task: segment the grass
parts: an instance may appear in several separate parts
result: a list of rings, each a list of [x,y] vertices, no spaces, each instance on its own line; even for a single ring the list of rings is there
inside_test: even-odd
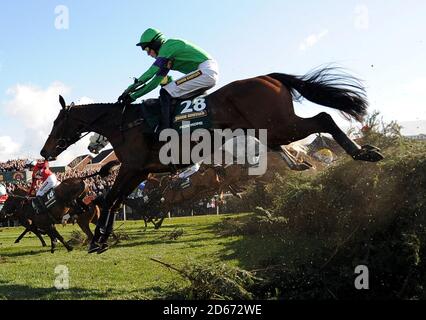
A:
[[[84,247],[77,247],[69,254],[60,243],[55,254],[51,254],[48,247],[42,248],[38,239],[32,235],[25,237],[19,245],[13,243],[17,236],[22,232],[22,228],[8,228],[0,229],[0,299],[88,299],[159,299],[170,296],[170,284],[177,288],[184,287],[189,283],[174,272],[149,259],[154,258],[179,267],[192,262],[209,264],[224,263],[250,270],[262,265],[272,256],[280,254],[280,244],[275,241],[274,237],[267,238],[259,236],[229,236],[221,235],[217,227],[225,217],[238,217],[242,215],[223,215],[221,216],[207,216],[166,219],[163,229],[156,231],[151,228],[144,232],[142,222],[127,222],[118,231],[128,235],[127,240],[123,240],[103,255],[88,255]],[[54,286],[56,275],[54,271],[59,264],[68,267],[70,286],[68,290],[57,290]],[[57,227],[66,240],[70,238],[73,231],[77,230],[77,226]],[[167,237],[176,230],[181,230],[178,239]],[[122,223],[117,222],[116,228]]]

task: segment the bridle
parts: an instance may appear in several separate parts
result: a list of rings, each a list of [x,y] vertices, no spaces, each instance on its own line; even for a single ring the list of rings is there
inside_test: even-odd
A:
[[[57,150],[64,151],[71,145],[89,135],[92,129],[91,129],[94,124],[106,116],[106,112],[90,122],[87,122],[83,120],[74,118],[73,120],[82,124],[83,124],[83,128],[76,132],[73,136],[69,137],[65,137],[65,132],[68,126],[69,119],[71,118],[70,112],[74,105],[72,105],[64,110],[65,114],[64,117],[65,117],[63,126],[62,133],[57,141],[56,148]],[[50,133],[49,138],[52,136]]]

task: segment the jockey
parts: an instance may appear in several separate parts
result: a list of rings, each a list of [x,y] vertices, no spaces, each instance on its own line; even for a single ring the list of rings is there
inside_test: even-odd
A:
[[[218,80],[218,66],[216,61],[205,51],[191,43],[180,39],[166,39],[160,31],[150,28],[143,33],[137,46],[141,47],[150,56],[156,60],[152,66],[138,79],[127,89],[123,95],[118,98],[120,102],[126,104],[131,103],[150,92],[160,85],[164,85],[160,92],[161,115],[162,114],[160,127],[155,131],[159,133],[162,130],[170,127],[170,106],[173,98],[179,98],[201,89],[209,89],[214,87]],[[178,80],[174,81],[168,76],[169,70],[175,70],[185,74],[186,76]]]
[[[42,197],[44,195],[53,188],[54,188],[60,184],[55,174],[49,169],[49,165],[48,161],[33,161],[29,160],[26,165],[28,167],[33,171],[32,180],[32,184],[29,193],[30,196]],[[40,184],[40,187],[36,193],[36,190]]]

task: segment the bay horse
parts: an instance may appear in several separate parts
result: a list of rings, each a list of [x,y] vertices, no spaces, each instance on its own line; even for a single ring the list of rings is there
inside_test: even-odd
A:
[[[153,223],[155,230],[159,230],[164,220],[164,215],[160,207],[161,199],[160,180],[152,173],[148,175],[143,193],[143,197],[139,198],[131,198],[127,197],[123,200],[123,204],[131,208],[134,213],[141,214],[145,225],[145,230],[148,226],[148,223]],[[147,198],[145,201],[145,196]]]
[[[276,73],[233,82],[210,94],[206,99],[208,103],[212,129],[255,129],[267,129],[268,138],[267,145],[271,150],[281,150],[281,146],[303,139],[315,133],[327,133],[332,135],[334,139],[354,160],[376,162],[383,159],[379,149],[371,146],[359,146],[340,129],[329,114],[323,112],[312,118],[302,118],[295,115],[293,100],[303,97],[314,103],[339,110],[349,118],[362,122],[368,108],[368,103],[364,87],[359,80],[348,74],[339,72],[337,68],[323,68],[304,76],[298,76]],[[134,103],[131,107],[116,103],[107,104],[73,105],[67,106],[64,99],[60,97],[62,109],[54,122],[51,132],[40,153],[46,160],[53,160],[70,146],[80,140],[85,133],[94,132],[106,137],[113,147],[117,157],[122,164],[114,184],[105,199],[104,206],[88,253],[102,253],[108,249],[107,240],[113,229],[113,212],[121,203],[141,182],[145,180],[150,172],[167,172],[171,169],[160,162],[159,151],[163,145],[152,135],[143,130],[148,124],[143,121],[136,125],[139,115],[140,105]]]
[[[18,212],[12,212],[7,214],[5,213],[0,216],[2,220],[11,219],[18,220],[21,225],[25,227],[25,230],[21,234],[15,241],[15,244],[19,243],[23,239],[27,233],[32,232],[40,241],[43,247],[47,246],[42,236],[44,234],[43,230],[39,230],[38,228],[22,215]],[[29,189],[19,186],[11,193],[12,196],[25,197],[29,194]]]
[[[76,204],[72,204],[71,208],[67,213],[72,217],[77,216],[76,221],[77,224],[87,237],[84,243],[92,241],[93,234],[90,228],[90,224],[96,224],[100,215],[100,205],[94,202],[90,202],[89,204],[83,206]],[[26,228],[21,234],[15,241],[16,245],[18,243],[30,232],[34,233],[40,241],[43,247],[46,247],[46,244],[42,236],[45,232],[39,229],[32,223],[22,215],[18,212],[3,217],[3,220],[12,218],[17,220]],[[12,194],[21,197],[26,197],[28,194],[28,190],[19,186]]]
[[[7,217],[13,215],[18,218],[26,229],[15,242],[19,242],[26,233],[31,231],[38,237],[44,246],[46,244],[42,240],[41,234],[47,234],[51,241],[51,253],[54,253],[58,239],[66,248],[69,252],[73,250],[72,246],[65,242],[63,238],[56,229],[55,224],[61,223],[62,217],[71,211],[69,210],[74,210],[74,214],[79,214],[80,220],[79,225],[88,237],[89,242],[93,236],[89,226],[90,221],[97,219],[100,214],[99,208],[95,205],[87,207],[82,213],[80,208],[75,207],[74,201],[81,198],[87,193],[88,189],[83,179],[99,176],[104,177],[109,175],[114,166],[120,164],[116,161],[112,161],[101,168],[99,172],[79,178],[70,178],[63,181],[54,189],[56,202],[46,211],[36,215],[32,203],[32,198],[25,196],[29,193],[24,193],[24,189],[20,190],[16,193],[9,196],[0,212],[0,217]]]

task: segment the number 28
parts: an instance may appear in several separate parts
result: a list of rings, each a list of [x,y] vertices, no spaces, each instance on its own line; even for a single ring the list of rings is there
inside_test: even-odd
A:
[[[200,112],[206,109],[207,105],[205,99],[203,98],[199,99],[197,99],[192,102],[193,101],[186,101],[182,102],[182,105],[186,105],[185,106],[181,113],[182,114],[190,113],[195,111],[196,112]]]

